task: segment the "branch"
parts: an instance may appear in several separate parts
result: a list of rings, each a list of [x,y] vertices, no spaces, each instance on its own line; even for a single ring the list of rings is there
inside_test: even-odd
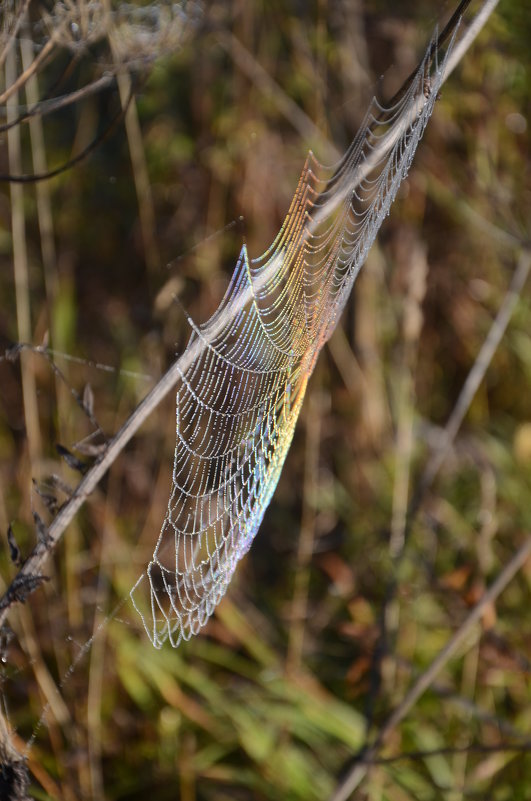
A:
[[[99,145],[108,138],[124,117],[134,96],[135,84],[132,83],[129,95],[122,106],[115,113],[105,127],[86,147],[73,157],[56,168],[41,173],[19,174],[6,174],[0,173],[0,182],[8,182],[12,184],[16,184],[35,183],[47,180],[69,170],[84,159],[100,146]]]
[[[393,730],[402,720],[418,700],[431,685],[438,674],[452,657],[454,656],[474,627],[480,620],[486,608],[494,602],[512,579],[523,566],[531,553],[531,536],[528,536],[491,586],[484,594],[456,632],[439,653],[428,668],[417,680],[396,709],[391,714],[379,732],[374,744],[364,750],[359,761],[346,776],[329,801],[347,801],[365,776],[377,753]]]
[[[523,288],[528,278],[531,267],[531,251],[523,249],[521,253],[509,287],[485,340],[461,390],[455,405],[443,431],[441,441],[432,453],[422,474],[417,492],[412,501],[408,514],[409,523],[414,516],[426,492],[430,488],[440,469],[460,428],[465,416],[480,385],[483,380],[494,355],[506,330]]]
[[[27,121],[36,116],[42,116],[53,113],[59,110],[107,88],[115,81],[115,73],[108,70],[101,77],[81,88],[65,95],[58,97],[45,99],[33,105],[24,107],[18,107],[21,111],[20,115],[9,123],[0,125],[0,134],[15,126]]]

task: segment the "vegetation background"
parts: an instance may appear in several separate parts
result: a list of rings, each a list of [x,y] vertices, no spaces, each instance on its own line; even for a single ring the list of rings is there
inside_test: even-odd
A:
[[[177,650],[154,651],[128,602],[108,621],[104,616],[126,595],[152,554],[169,494],[175,433],[174,402],[170,396],[152,415],[84,506],[45,569],[51,580],[9,614],[13,637],[2,631],[1,703],[19,751],[28,739],[32,797],[50,799],[236,799],[321,801],[331,795],[361,747],[381,726],[516,550],[531,527],[531,312],[526,285],[506,333],[442,467],[406,532],[404,513],[508,288],[522,243],[529,242],[530,183],[531,10],[518,0],[504,0],[443,91],[408,178],[354,288],[350,307],[316,370],[282,479],[251,551],[239,568],[230,592],[203,633]],[[21,174],[53,169],[79,152],[110,123],[133,86],[135,96],[126,116],[84,161],[46,182],[0,186],[0,352],[19,342],[44,343],[81,361],[54,356],[65,383],[42,354],[23,350],[18,361],[0,360],[0,531],[7,532],[10,521],[23,557],[36,541],[34,511],[50,519],[36,488],[48,493],[52,474],[74,485],[79,475],[56,454],[57,442],[71,450],[94,429],[70,390],[81,394],[108,436],[114,433],[186,343],[189,331],[182,305],[200,322],[218,306],[244,235],[251,255],[260,255],[281,225],[309,147],[325,161],[329,142],[342,152],[352,139],[373,93],[389,98],[415,66],[442,10],[438,3],[380,0],[214,1],[202,8],[189,2],[184,36],[175,22],[141,39],[133,25],[116,39],[106,30],[83,47],[82,15],[38,71],[37,98],[70,93],[126,61],[130,75],[35,123],[0,134],[0,173]],[[374,801],[531,798],[531,567],[528,562],[400,725],[394,729],[354,797]],[[46,5],[30,4],[32,27],[21,32],[4,68],[4,87],[25,67],[24,40],[43,45],[60,26],[59,12],[76,13],[84,3],[54,7],[51,28],[39,22]],[[5,586],[15,573],[6,540],[0,559]],[[167,53],[146,67],[152,43]],[[25,87],[13,103],[33,103]]]

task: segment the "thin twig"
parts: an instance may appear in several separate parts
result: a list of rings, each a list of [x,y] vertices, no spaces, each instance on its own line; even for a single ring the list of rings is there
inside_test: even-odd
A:
[[[0,70],[4,65],[5,61],[10,50],[13,46],[16,40],[21,27],[25,21],[27,12],[31,0],[24,0],[23,4],[17,13],[17,18],[12,30],[8,35],[8,40],[4,46],[2,51],[0,54]]]
[[[336,161],[340,154],[333,144],[324,136],[318,127],[293,99],[287,95],[281,87],[267,72],[256,59],[254,55],[231,33],[224,32],[218,34],[217,41],[232,57],[241,70],[267,95],[273,99],[279,109],[285,117],[305,140],[318,143],[332,161]]]
[[[442,440],[431,456],[422,475],[417,492],[411,503],[408,518],[414,516],[426,492],[431,486],[443,462],[446,457],[474,397],[483,379],[508,325],[523,288],[528,278],[531,267],[531,250],[522,250],[517,265],[507,292],[471,370],[464,384],[442,435]]]
[[[519,743],[501,743],[496,745],[492,745],[477,743],[471,743],[464,746],[453,746],[430,749],[403,752],[390,757],[378,757],[371,759],[370,765],[390,765],[400,761],[408,760],[413,761],[425,760],[435,756],[444,756],[477,754],[481,755],[503,753],[527,753],[531,752],[531,742],[527,740]]]
[[[418,162],[429,175],[428,180],[428,193],[434,197],[435,201],[444,204],[445,211],[453,215],[455,219],[461,221],[465,218],[476,228],[487,236],[502,249],[507,248],[513,250],[528,246],[529,242],[505,229],[485,217],[469,204],[465,197],[459,195],[455,187],[447,187],[434,171],[430,169],[429,161],[420,154]]]
[[[485,0],[481,8],[460,39],[456,42],[447,62],[445,73],[445,80],[449,77],[460,62],[468,50],[479,34],[499,2],[499,0]]]
[[[147,268],[149,273],[156,273],[160,267],[160,257],[156,234],[156,218],[153,197],[137,108],[135,100],[129,101],[132,90],[132,77],[125,71],[117,71],[118,90],[124,111],[124,120],[137,197],[144,255]],[[113,38],[109,37],[114,56],[117,59],[116,49],[113,45]]]
[[[316,496],[318,489],[318,476],[324,392],[321,388],[320,381],[315,381],[308,401],[306,423],[306,450],[303,492],[303,510],[298,543],[297,559],[294,574],[294,587],[291,607],[289,637],[286,670],[292,676],[300,672],[303,653],[305,626],[308,616],[308,599],[311,561],[315,546],[316,522]]]
[[[20,89],[24,86],[27,80],[37,71],[39,67],[51,54],[55,46],[59,31],[57,31],[47,42],[40,52],[38,56],[34,58],[28,69],[24,70],[12,84],[8,85],[4,92],[0,96],[0,105],[2,105]]]
[[[116,75],[107,71],[105,74],[82,88],[61,96],[54,98],[49,98],[36,102],[29,103],[25,106],[18,106],[19,116],[10,122],[5,124],[0,125],[0,134],[15,126],[27,121],[36,116],[42,116],[53,113],[107,88],[115,81]]]
[[[426,250],[416,239],[408,239],[409,279],[408,295],[404,298],[402,327],[403,331],[403,349],[398,382],[396,406],[397,410],[395,456],[395,473],[394,477],[390,540],[390,552],[393,559],[397,558],[402,551],[405,544],[409,490],[414,437],[414,401],[415,391],[414,378],[418,357],[418,350],[423,321],[422,304],[424,300],[427,284],[426,280],[428,268]]]
[[[364,751],[360,761],[352,769],[336,789],[329,801],[346,801],[364,778],[377,753],[393,730],[406,716],[417,701],[431,685],[438,674],[456,653],[462,645],[487,608],[494,602],[525,563],[531,553],[531,536],[528,536],[491,586],[472,610],[456,632],[441,650],[424,673],[420,676],[398,707],[394,710],[380,730],[374,743]]]
[[[91,153],[112,133],[115,128],[121,121],[126,113],[128,108],[134,97],[134,92],[136,87],[132,83],[131,92],[127,101],[122,108],[118,109],[102,131],[84,148],[76,155],[56,168],[43,173],[25,174],[18,174],[14,173],[6,174],[0,174],[0,182],[4,181],[13,184],[35,183],[41,181],[47,180],[60,174],[70,169],[83,160]]]

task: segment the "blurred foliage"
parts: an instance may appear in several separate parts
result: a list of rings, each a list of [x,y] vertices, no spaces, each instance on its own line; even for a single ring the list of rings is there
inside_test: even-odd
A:
[[[174,444],[174,411],[171,397],[153,414],[82,510],[49,565],[51,580],[9,618],[15,634],[1,664],[3,704],[21,742],[34,737],[29,753],[35,798],[194,799],[327,799],[355,755],[455,630],[531,528],[531,316],[528,286],[440,474],[417,514],[399,564],[389,549],[400,453],[397,432],[403,414],[413,420],[410,495],[481,346],[515,269],[516,249],[496,236],[496,227],[528,242],[530,211],[531,12],[524,2],[505,0],[441,94],[412,169],[354,290],[341,330],[324,353],[310,389],[319,399],[321,439],[311,498],[305,480],[312,412],[307,403],[275,497],[249,555],[240,566],[230,592],[204,633],[178,650],[153,651],[125,596],[150,557],[167,504]],[[189,332],[182,305],[200,322],[219,304],[244,235],[252,255],[266,249],[282,222],[308,148],[321,145],[300,133],[282,110],[285,96],[292,99],[340,150],[351,140],[374,90],[389,96],[412,70],[436,22],[437,4],[359,0],[249,2],[212,0],[178,49],[139,73],[135,100],[142,139],[121,124],[77,167],[46,182],[52,213],[55,258],[45,273],[37,185],[23,187],[32,342],[39,345],[48,331],[51,346],[83,361],[55,357],[67,387],[39,354],[23,354],[35,380],[41,447],[30,456],[19,363],[0,361],[0,531],[11,522],[25,555],[34,543],[32,508],[46,514],[32,484],[55,473],[74,485],[78,476],[56,457],[56,442],[71,449],[93,430],[69,391],[91,385],[97,417],[106,434],[114,433],[185,344]],[[525,568],[484,618],[480,632],[446,669],[389,740],[382,757],[438,748],[439,754],[376,764],[355,797],[374,801],[530,798],[531,754],[515,750],[488,752],[465,747],[521,742],[531,727],[531,624],[529,616],[531,569]],[[114,82],[105,90],[43,119],[47,164],[52,169],[86,146],[121,107]],[[10,185],[0,190],[0,351],[18,341]],[[44,98],[63,73],[62,95],[86,84],[111,59],[108,44],[100,40],[81,52],[65,50],[39,77],[39,93]],[[315,534],[301,656],[294,659],[290,644],[300,624],[291,608],[303,509],[309,510]],[[422,333],[410,346],[404,337],[414,267],[427,270]],[[234,34],[274,83],[266,90],[242,70],[229,35]],[[139,168],[131,153],[140,145],[145,158],[151,196],[136,190]],[[32,172],[32,144],[27,126],[21,125],[22,170]],[[4,582],[15,574],[6,548],[0,555]],[[0,173],[10,171],[4,133],[0,136]],[[145,228],[151,203],[155,226]]]

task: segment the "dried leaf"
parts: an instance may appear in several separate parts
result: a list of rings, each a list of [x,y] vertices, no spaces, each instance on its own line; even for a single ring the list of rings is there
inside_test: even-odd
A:
[[[7,532],[7,538],[10,554],[11,561],[18,567],[22,562],[21,553],[19,548],[13,531],[12,524],[9,524]]]
[[[47,528],[44,522],[34,510],[33,516],[36,528],[38,542],[43,543],[47,548],[50,540]]]
[[[59,455],[63,457],[68,466],[84,475],[88,468],[88,465],[80,460],[66,448],[57,442],[56,446],[56,450]]]
[[[11,606],[14,603],[24,603],[28,596],[38,588],[44,582],[49,580],[49,577],[40,574],[28,575],[19,574],[13,581],[4,596],[0,601],[0,611]]]

